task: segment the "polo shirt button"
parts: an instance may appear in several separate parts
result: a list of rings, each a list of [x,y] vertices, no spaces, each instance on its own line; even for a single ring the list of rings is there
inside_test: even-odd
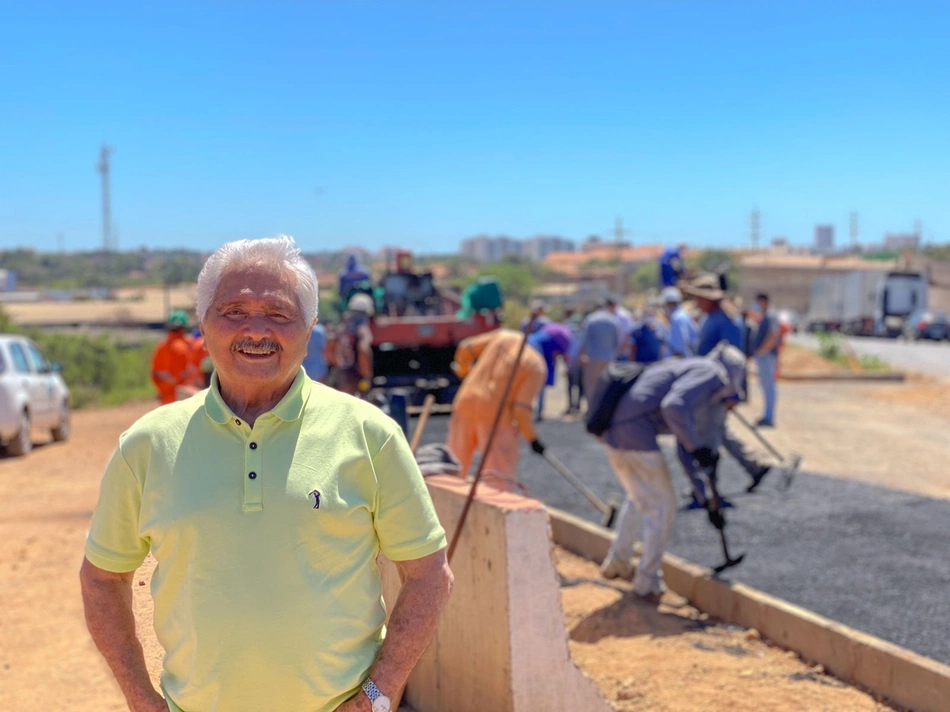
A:
[[[248,475],[249,479],[254,479],[257,477],[257,473],[252,471]]]
[[[241,426],[241,421],[236,419],[235,421],[236,425]]]
[[[251,442],[249,445],[250,449],[254,450],[257,449],[257,445],[256,442]]]

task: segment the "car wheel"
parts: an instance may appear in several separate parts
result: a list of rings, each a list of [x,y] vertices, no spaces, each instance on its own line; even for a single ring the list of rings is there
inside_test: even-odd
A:
[[[31,424],[28,412],[24,410],[21,415],[20,428],[18,432],[10,442],[8,442],[6,448],[8,453],[13,456],[23,456],[30,452],[32,448],[31,431]]]
[[[64,402],[61,407],[61,413],[60,420],[57,426],[51,429],[51,433],[53,440],[59,442],[67,440],[70,435],[70,408],[68,403]]]

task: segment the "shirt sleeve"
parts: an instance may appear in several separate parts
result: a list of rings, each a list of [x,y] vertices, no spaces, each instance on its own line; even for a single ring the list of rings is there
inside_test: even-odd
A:
[[[709,401],[713,394],[724,386],[723,382],[718,373],[712,368],[693,368],[674,381],[669,391],[661,403],[661,414],[674,435],[687,451],[692,452],[702,445],[697,433],[694,410]]]
[[[120,444],[116,449],[107,467],[101,483],[98,503],[94,512],[85,547],[85,556],[92,564],[101,569],[115,573],[123,573],[136,570],[144,560],[150,550],[150,542],[140,536],[139,522],[141,506],[142,486],[123,455]]]
[[[402,431],[392,432],[372,460],[378,484],[376,508],[374,515],[374,523],[382,553],[393,562],[418,559],[438,551],[446,546],[445,532],[438,519],[430,494]]]

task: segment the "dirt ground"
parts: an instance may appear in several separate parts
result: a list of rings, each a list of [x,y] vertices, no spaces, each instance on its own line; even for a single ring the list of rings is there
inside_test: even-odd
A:
[[[106,409],[75,413],[71,441],[46,444],[47,434],[35,433],[36,450],[25,458],[0,458],[0,709],[4,712],[114,712],[125,709],[120,693],[85,631],[78,580],[84,538],[97,497],[100,476],[120,433],[153,405],[139,403]],[[822,695],[855,694],[789,658],[787,669],[779,664],[788,657],[733,630],[705,626],[696,612],[672,604],[655,613],[620,603],[621,591],[598,582],[596,571],[578,561],[564,574],[580,582],[563,590],[575,655],[595,669],[622,709],[709,709],[708,700],[728,693],[737,684],[743,691],[729,709],[876,709],[867,697],[840,704]],[[917,393],[918,382],[893,387],[814,384],[781,384],[779,427],[768,435],[780,446],[802,450],[809,468],[950,497],[950,489],[938,473],[950,454],[945,419],[931,417],[928,404],[894,394]],[[147,565],[136,576],[137,603],[149,660],[157,671],[161,653],[151,636]],[[790,695],[792,690],[810,690],[816,705],[772,706],[762,694]],[[637,655],[616,646],[638,642],[644,646]],[[630,633],[625,636],[605,635],[606,623]],[[812,397],[820,399],[816,416]]]
[[[628,582],[608,582],[601,578],[597,566],[558,547],[554,550],[556,563],[562,582],[562,599],[572,657],[595,682],[618,712],[663,711],[747,712],[796,710],[848,712],[888,710],[893,708],[831,676],[820,667],[807,664],[795,654],[773,647],[761,640],[757,631],[717,623],[687,604],[683,598],[668,592],[657,608],[632,597]]]

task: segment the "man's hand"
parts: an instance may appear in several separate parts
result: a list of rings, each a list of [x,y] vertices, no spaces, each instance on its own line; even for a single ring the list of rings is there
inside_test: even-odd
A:
[[[156,691],[153,696],[149,696],[149,698],[132,704],[131,709],[135,712],[168,712],[169,708],[167,703],[163,697]]]
[[[530,443],[532,450],[539,455],[543,455],[545,451],[545,447],[540,441],[536,439]]]
[[[709,448],[707,447],[701,447],[692,452],[692,456],[701,467],[705,469],[715,468],[718,462],[718,455]]]

